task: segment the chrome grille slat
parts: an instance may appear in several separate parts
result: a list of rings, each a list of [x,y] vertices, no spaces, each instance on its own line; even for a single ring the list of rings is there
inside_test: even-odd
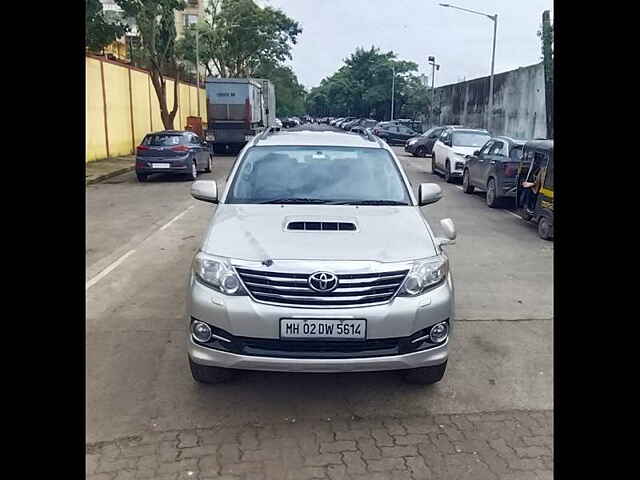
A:
[[[312,272],[306,273],[292,273],[269,271],[262,271],[236,266],[236,270],[248,291],[255,300],[273,304],[326,307],[346,307],[385,303],[393,299],[409,270],[398,271],[345,274],[336,273],[339,283],[337,288],[330,292],[318,292],[310,288],[308,284],[308,279]]]

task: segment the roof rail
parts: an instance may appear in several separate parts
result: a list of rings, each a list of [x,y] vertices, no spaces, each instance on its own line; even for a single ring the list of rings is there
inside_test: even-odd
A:
[[[256,145],[260,140],[264,140],[265,139],[272,133],[273,133],[273,126],[269,126],[262,132],[259,135],[255,136],[252,145]]]

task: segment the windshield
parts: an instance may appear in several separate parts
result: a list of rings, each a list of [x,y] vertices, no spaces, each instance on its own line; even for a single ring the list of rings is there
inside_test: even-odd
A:
[[[143,142],[144,145],[151,146],[169,146],[178,145],[181,143],[182,135],[178,134],[161,134],[157,135],[148,135]]]
[[[512,161],[514,161],[518,162],[521,160],[523,153],[523,146],[513,146],[509,154]]]
[[[411,201],[406,187],[399,171],[391,155],[384,149],[353,147],[342,147],[266,146],[252,148],[248,151],[235,176],[225,203],[245,204],[266,203],[336,203],[409,205]]]
[[[452,142],[453,146],[468,147],[480,147],[484,146],[487,141],[491,138],[489,134],[482,133],[468,132],[454,132],[452,135]]]

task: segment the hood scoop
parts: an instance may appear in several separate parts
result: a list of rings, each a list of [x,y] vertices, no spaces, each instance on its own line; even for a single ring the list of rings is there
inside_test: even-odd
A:
[[[305,218],[287,218],[285,221],[285,225],[284,229],[287,231],[332,231],[336,232],[341,231],[345,232],[348,231],[353,232],[358,230],[357,225],[354,219]]]

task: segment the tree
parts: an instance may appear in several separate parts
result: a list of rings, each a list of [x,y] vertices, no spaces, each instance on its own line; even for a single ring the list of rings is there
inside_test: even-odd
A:
[[[128,26],[119,19],[111,20],[105,14],[100,0],[86,0],[86,9],[85,13],[86,27],[85,40],[87,48],[94,53],[103,53],[104,48],[125,34],[128,30]]]
[[[254,73],[255,77],[260,78],[267,78],[273,83],[276,95],[276,114],[278,117],[299,116],[305,114],[305,98],[306,92],[303,85],[300,84],[295,74],[291,68],[274,62],[263,62]]]
[[[209,0],[204,20],[186,30],[184,38],[180,42],[180,51],[184,52],[185,59],[195,64],[195,35],[198,28],[199,53],[200,59],[210,76],[219,75],[223,77],[256,77],[256,72],[263,64],[277,64],[291,58],[291,46],[296,43],[297,37],[302,31],[297,22],[288,17],[280,10],[269,7],[261,8],[252,0]]]
[[[165,129],[174,129],[174,121],[179,105],[178,83],[180,78],[179,57],[176,50],[175,10],[182,10],[186,7],[182,0],[115,0],[126,16],[135,18],[142,42],[142,48],[149,67],[151,80],[159,102],[161,117]],[[166,91],[166,75],[171,73],[175,74],[174,89],[174,99],[172,111],[168,111]]]

